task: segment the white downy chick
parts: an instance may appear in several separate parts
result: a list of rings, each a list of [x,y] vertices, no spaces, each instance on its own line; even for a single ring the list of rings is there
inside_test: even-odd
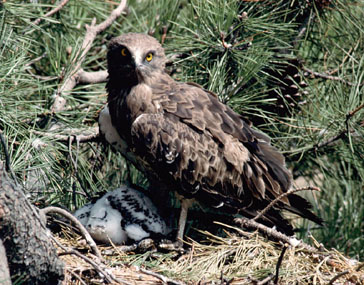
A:
[[[87,209],[82,208],[75,212],[75,216],[83,222],[89,210],[89,216],[86,224],[86,228],[94,239],[101,242],[109,243],[109,239],[116,245],[122,244],[129,240],[138,241],[148,237],[161,237],[166,235],[170,232],[165,223],[158,213],[151,200],[142,193],[130,187],[124,186],[107,193],[101,198],[90,208],[90,204],[86,204]]]

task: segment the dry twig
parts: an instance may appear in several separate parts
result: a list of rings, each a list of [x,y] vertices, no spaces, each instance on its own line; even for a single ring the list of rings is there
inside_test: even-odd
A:
[[[279,232],[273,228],[270,228],[251,219],[245,218],[236,218],[235,217],[234,222],[238,224],[242,227],[255,229],[270,237],[288,244],[294,247],[299,245],[300,246],[309,252],[313,252],[317,253],[318,249],[311,246],[305,243],[301,240],[297,240],[296,238],[292,237],[290,237],[280,232]]]
[[[57,134],[55,133],[43,132],[35,130],[31,131],[35,134],[52,138],[56,139],[59,141],[65,142],[69,142],[69,141],[73,142],[74,139],[80,143],[85,142],[89,142],[97,140],[99,133],[98,126],[87,130],[88,134],[82,134],[82,130],[77,129],[73,129],[69,131],[70,133],[69,135]]]
[[[56,13],[62,9],[67,3],[70,0],[64,0],[60,2],[58,6],[46,13],[43,17],[44,18],[39,18],[34,21],[33,22],[34,25],[38,25],[42,20],[43,19],[52,15]]]
[[[85,74],[85,72],[81,67],[87,53],[91,48],[92,44],[95,39],[96,35],[100,33],[110,26],[122,13],[126,7],[126,0],[122,0],[116,9],[113,10],[108,18],[96,26],[96,19],[93,19],[91,25],[86,25],[86,33],[81,47],[73,62],[74,66],[71,72],[70,71],[70,76],[65,79],[62,85],[58,90],[55,96],[54,102],[51,108],[52,112],[58,112],[63,110],[67,101],[62,97],[62,93],[72,90],[82,78],[83,82],[84,82],[88,79],[92,78],[93,82],[100,82],[100,80],[103,80],[106,71],[101,71],[94,74],[88,73]]]
[[[107,272],[107,271],[102,269],[102,265],[94,261],[77,251],[73,249],[68,249],[62,245],[59,241],[52,236],[53,241],[61,248],[65,251],[64,252],[59,254],[60,256],[63,255],[71,254],[75,255],[84,260],[93,266],[97,272],[98,272],[103,276],[104,276],[108,283],[113,283],[113,281],[118,283],[127,285],[131,285],[131,284],[125,281],[121,280],[117,278],[111,273]]]
[[[65,269],[73,276],[83,285],[87,285],[82,279],[79,275],[72,271],[73,270]]]
[[[61,215],[73,222],[77,227],[80,231],[82,235],[90,246],[97,257],[101,260],[103,260],[103,258],[96,244],[88,232],[82,224],[71,214],[65,210],[57,207],[49,206],[51,207],[42,208],[44,209],[40,210],[45,215],[49,213],[56,213]]]
[[[314,77],[317,77],[329,80],[338,81],[343,83],[349,86],[363,86],[364,84],[364,82],[360,83],[361,84],[351,82],[343,79],[343,78],[335,76],[330,75],[325,73],[320,73],[312,70],[306,67],[302,67],[303,71],[307,72],[309,74]]]
[[[319,187],[309,186],[307,187],[300,188],[294,189],[292,189],[282,194],[275,199],[267,206],[256,216],[251,220],[256,221],[260,218],[267,213],[267,211],[271,208],[279,201],[283,198],[288,196],[296,192],[310,190],[320,191]]]
[[[272,274],[268,276],[262,280],[258,282],[256,282],[256,285],[264,285],[269,283],[274,277],[274,275]]]
[[[328,145],[340,139],[344,138],[347,133],[352,133],[355,131],[353,130],[349,130],[348,122],[354,115],[362,109],[364,108],[364,103],[362,103],[362,104],[353,110],[346,114],[346,118],[345,123],[346,128],[341,131],[336,135],[330,138],[323,142],[317,144],[313,146],[311,150],[315,150],[316,151],[320,148]]]
[[[274,282],[274,284],[278,284],[279,276],[279,270],[283,260],[284,255],[288,247],[288,245],[286,244],[284,244],[283,248],[278,260],[276,267],[276,272]]]
[[[346,271],[343,271],[339,273],[335,276],[329,281],[328,285],[332,285],[337,280],[341,277],[351,272],[348,270],[344,270]],[[360,269],[364,267],[364,263],[357,265],[357,268],[353,271],[360,271]]]
[[[186,283],[174,280],[167,277],[161,274],[159,274],[155,272],[147,270],[148,269],[139,268],[139,271],[143,273],[157,278],[161,280],[164,284],[177,285],[185,285]]]

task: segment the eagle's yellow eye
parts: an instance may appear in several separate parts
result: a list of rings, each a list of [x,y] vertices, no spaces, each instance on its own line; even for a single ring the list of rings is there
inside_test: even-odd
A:
[[[148,53],[145,58],[149,63],[152,59],[153,57],[153,54],[152,53]]]
[[[127,52],[126,48],[124,48],[121,50],[121,54],[122,56],[126,56],[127,54]]]

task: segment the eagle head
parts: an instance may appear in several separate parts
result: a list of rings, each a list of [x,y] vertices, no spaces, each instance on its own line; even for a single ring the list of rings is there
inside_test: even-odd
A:
[[[165,57],[164,50],[158,41],[154,38],[145,34],[132,33],[128,33],[112,39],[109,44],[107,57],[108,65],[109,79],[115,81],[124,86],[133,86],[144,82],[150,78],[164,71],[166,59]]]

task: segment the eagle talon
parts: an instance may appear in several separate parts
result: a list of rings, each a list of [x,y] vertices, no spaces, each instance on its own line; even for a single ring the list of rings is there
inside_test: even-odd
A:
[[[154,240],[150,238],[145,238],[137,243],[137,246],[138,250],[145,252],[145,251],[154,250],[156,249],[156,244]]]
[[[164,239],[158,244],[158,248],[163,250],[170,251],[176,251],[182,254],[186,252],[186,249],[183,248],[183,242],[180,240],[174,241],[174,242],[170,240]]]

